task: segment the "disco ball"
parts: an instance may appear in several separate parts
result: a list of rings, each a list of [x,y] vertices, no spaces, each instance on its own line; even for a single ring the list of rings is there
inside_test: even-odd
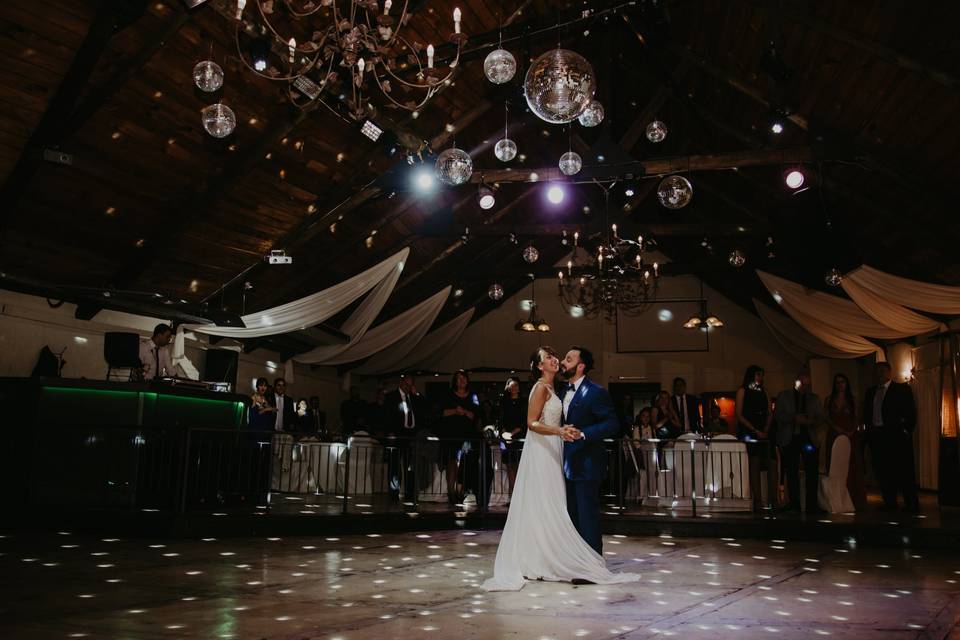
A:
[[[505,138],[498,141],[495,146],[495,154],[498,159],[504,162],[508,162],[514,158],[517,154],[517,146],[515,142],[508,138]]]
[[[579,116],[591,101],[596,89],[596,82],[594,72],[589,62],[577,53],[559,48],[546,52],[535,60],[529,68],[524,81],[524,91],[527,102],[532,112],[544,121],[555,124],[569,123]]]
[[[685,207],[692,200],[693,192],[692,185],[685,177],[677,175],[673,175],[665,178],[661,181],[657,191],[658,198],[661,204],[666,208],[675,210]]]
[[[559,160],[559,168],[562,173],[567,176],[571,176],[576,174],[582,169],[582,160],[579,154],[572,151],[568,151],[561,156]]]
[[[472,161],[468,153],[460,149],[454,147],[441,152],[437,159],[435,171],[439,180],[448,185],[453,186],[459,185],[468,181],[472,174],[473,168]]]
[[[653,143],[657,143],[661,142],[666,138],[668,131],[667,126],[661,121],[655,120],[649,124],[646,129],[646,136],[649,141]]]
[[[581,125],[585,127],[593,127],[598,125],[604,120],[604,109],[601,103],[596,100],[592,100],[587,106],[583,112],[579,115],[578,120]]]
[[[224,73],[221,67],[214,62],[208,60],[199,62],[194,68],[193,73],[193,78],[196,86],[201,90],[208,93],[216,91],[222,87],[224,79]]]
[[[488,54],[484,61],[484,72],[488,80],[495,84],[503,84],[510,81],[514,76],[517,69],[517,65],[515,57],[508,51],[503,49],[496,49]]]
[[[489,287],[488,292],[488,296],[491,300],[495,301],[499,301],[503,298],[504,294],[504,290],[501,284],[495,283]]]
[[[536,262],[539,257],[539,253],[537,249],[532,245],[528,245],[522,252],[523,259],[528,263],[532,264]]]
[[[728,256],[728,261],[731,266],[738,268],[743,266],[746,261],[746,257],[742,251],[738,249],[734,249]]]
[[[836,287],[840,285],[842,281],[843,276],[840,270],[836,268],[830,268],[825,275],[825,282],[830,286]]]
[[[234,112],[227,106],[221,103],[217,103],[205,107],[202,111],[202,122],[207,133],[216,138],[223,138],[228,136],[235,130],[236,124],[236,118]]]

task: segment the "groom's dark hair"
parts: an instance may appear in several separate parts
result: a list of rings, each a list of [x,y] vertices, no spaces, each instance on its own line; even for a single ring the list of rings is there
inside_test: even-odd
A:
[[[592,352],[587,348],[579,346],[572,346],[571,349],[579,351],[579,358],[584,367],[584,375],[585,375],[594,368],[594,358]]]

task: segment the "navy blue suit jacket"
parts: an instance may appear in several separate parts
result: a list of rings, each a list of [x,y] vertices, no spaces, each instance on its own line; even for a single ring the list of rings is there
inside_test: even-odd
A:
[[[572,481],[590,481],[599,482],[606,478],[607,472],[606,453],[604,439],[615,438],[619,434],[620,425],[610,395],[606,389],[588,378],[584,378],[572,401],[564,418],[564,424],[571,424],[580,430],[585,434],[585,438],[574,442],[565,443],[563,451],[563,470],[566,479]],[[561,401],[566,392],[561,392]]]

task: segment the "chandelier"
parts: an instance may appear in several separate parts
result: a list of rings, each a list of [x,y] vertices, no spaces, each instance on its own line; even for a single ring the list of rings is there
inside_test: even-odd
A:
[[[408,10],[409,0],[404,0],[398,13],[392,0],[348,0],[237,0],[235,4],[235,37],[238,56],[250,71],[264,78],[286,84],[289,98],[298,107],[305,108],[318,101],[326,105],[321,96],[325,92],[345,103],[351,117],[358,120],[368,115],[373,109],[363,95],[377,90],[391,106],[415,112],[423,107],[443,86],[448,85],[457,66],[466,36],[461,29],[461,13],[459,7],[453,10],[453,30],[448,38],[456,47],[456,56],[443,69],[435,67],[435,46],[410,40],[401,33],[411,16]],[[233,7],[232,0],[221,0],[222,4]]]
[[[707,312],[706,301],[703,292],[703,282],[701,279],[700,284],[700,307],[699,312],[692,315],[682,326],[686,329],[697,329],[704,331],[723,327],[724,323],[719,317],[714,314]]]
[[[516,331],[529,332],[539,332],[543,333],[551,331],[551,327],[545,319],[537,317],[537,305],[535,295],[535,285],[536,283],[535,274],[527,274],[531,279],[531,299],[529,302],[529,316],[525,319],[518,320],[514,327]]]
[[[630,316],[640,315],[655,300],[660,278],[659,263],[648,263],[645,254],[645,239],[639,235],[636,240],[620,237],[616,223],[608,226],[609,192],[611,186],[600,185],[604,191],[605,201],[602,232],[581,244],[579,231],[573,234],[573,249],[565,268],[558,271],[558,290],[561,303],[572,316],[596,317],[602,314],[609,322],[616,318],[618,311]]]

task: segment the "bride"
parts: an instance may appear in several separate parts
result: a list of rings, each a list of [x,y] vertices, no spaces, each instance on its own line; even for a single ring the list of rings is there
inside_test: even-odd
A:
[[[513,591],[522,589],[526,580],[569,581],[587,581],[600,584],[630,582],[640,580],[639,574],[613,573],[607,570],[604,559],[580,537],[567,512],[565,481],[562,468],[563,442],[575,440],[580,435],[578,429],[562,426],[563,404],[552,388],[559,367],[559,356],[552,348],[544,346],[531,359],[531,372],[539,376],[530,393],[527,422],[529,428],[524,445],[507,518],[498,549],[494,569],[494,577],[484,582],[483,588],[488,591]]]

